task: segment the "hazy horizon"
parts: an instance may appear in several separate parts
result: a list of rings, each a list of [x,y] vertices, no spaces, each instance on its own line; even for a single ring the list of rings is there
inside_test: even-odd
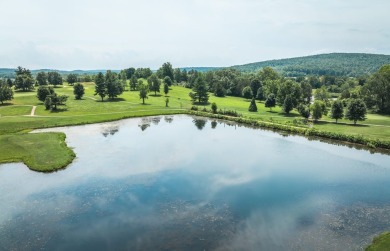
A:
[[[20,65],[32,69],[86,70],[105,69],[121,69],[131,67],[149,67],[156,70],[162,63],[169,61],[176,67],[222,67],[262,61],[337,52],[358,53],[390,54],[390,33],[387,27],[390,17],[387,12],[390,7],[390,2],[384,0],[362,1],[339,1],[301,0],[292,2],[285,0],[216,0],[212,1],[198,0],[181,1],[177,0],[156,1],[152,0],[142,2],[136,1],[114,0],[108,3],[100,0],[69,1],[65,2],[43,0],[31,1],[25,0],[17,1],[5,0],[0,3],[0,7],[3,11],[0,16],[0,25],[2,32],[0,40],[0,68],[14,68]]]

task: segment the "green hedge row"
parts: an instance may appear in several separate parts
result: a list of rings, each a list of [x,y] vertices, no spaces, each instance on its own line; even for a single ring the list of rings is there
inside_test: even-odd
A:
[[[371,139],[364,137],[361,135],[350,135],[339,133],[326,131],[322,131],[314,128],[310,128],[293,126],[257,120],[248,118],[240,117],[234,117],[197,111],[189,111],[188,113],[192,115],[201,116],[232,121],[258,127],[266,128],[274,130],[279,130],[291,133],[296,134],[307,136],[312,136],[325,138],[358,144],[361,144],[371,148],[379,148],[390,149],[390,141],[386,141],[377,139]]]

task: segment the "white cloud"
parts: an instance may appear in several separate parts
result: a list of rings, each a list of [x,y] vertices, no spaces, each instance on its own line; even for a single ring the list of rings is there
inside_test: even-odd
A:
[[[390,7],[390,2],[382,0],[364,1],[336,1],[304,0],[296,1],[278,0],[274,1],[264,0],[217,0],[211,1],[201,0],[129,1],[119,0],[107,1],[97,0],[71,1],[27,0],[3,0],[0,4],[1,13],[0,18],[0,67],[13,67],[20,65],[31,68],[89,69],[100,68],[113,68],[118,69],[131,66],[156,68],[166,61],[170,61],[175,66],[226,66],[269,59],[308,55],[318,51],[375,52],[390,55],[389,36],[387,26],[390,21],[387,11]]]

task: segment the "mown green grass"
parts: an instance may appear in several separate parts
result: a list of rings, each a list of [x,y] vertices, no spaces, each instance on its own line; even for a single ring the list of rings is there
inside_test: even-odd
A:
[[[94,83],[84,83],[86,93],[82,100],[75,100],[72,87],[66,84],[55,89],[56,93],[69,96],[66,106],[54,112],[46,110],[43,104],[36,97],[36,92],[16,92],[12,101],[0,107],[0,135],[7,135],[11,138],[16,133],[27,132],[33,129],[60,126],[75,125],[108,121],[116,120],[124,118],[168,114],[186,113],[193,105],[188,94],[192,90],[178,86],[173,86],[167,96],[169,100],[169,107],[165,107],[165,101],[166,97],[163,93],[155,95],[151,92],[143,105],[137,91],[126,91],[116,99],[101,101],[99,96],[94,96]],[[265,108],[263,102],[257,102],[258,112],[253,113],[248,111],[249,101],[238,97],[216,97],[210,93],[209,105],[198,105],[200,111],[205,107],[210,111],[210,103],[215,102],[219,109],[236,111],[246,117],[267,122],[286,123],[307,127],[312,126],[320,130],[355,135],[361,135],[371,139],[390,140],[390,116],[384,116],[370,113],[367,120],[355,127],[351,121],[341,120],[336,125],[333,120],[326,116],[318,123],[307,125],[301,123],[302,119],[295,110],[288,115],[284,114],[279,106],[272,109]],[[12,151],[8,151],[9,155],[1,154],[0,162],[4,162],[7,156],[11,159],[18,159],[13,157]],[[37,106],[34,116],[30,116],[32,106]],[[0,144],[5,145],[4,138],[0,138]],[[49,148],[49,144],[44,148]]]
[[[18,106],[12,105],[8,105],[10,106],[6,106],[0,107],[0,117],[3,116],[7,116],[24,115],[30,115],[32,108],[32,106],[28,105]]]
[[[364,250],[369,251],[390,251],[390,232],[387,232],[382,234],[377,237],[375,237],[371,245],[370,245]]]
[[[0,135],[0,163],[13,162],[23,162],[31,169],[36,171],[45,172],[54,171],[65,167],[74,159],[75,155],[73,151],[65,145],[65,134],[61,133],[35,133],[33,134],[24,134]]]

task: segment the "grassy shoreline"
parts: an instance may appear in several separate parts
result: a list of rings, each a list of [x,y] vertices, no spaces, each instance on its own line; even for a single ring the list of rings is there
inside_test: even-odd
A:
[[[389,251],[390,249],[390,232],[385,232],[381,234],[373,239],[372,243],[364,250],[366,251]]]

